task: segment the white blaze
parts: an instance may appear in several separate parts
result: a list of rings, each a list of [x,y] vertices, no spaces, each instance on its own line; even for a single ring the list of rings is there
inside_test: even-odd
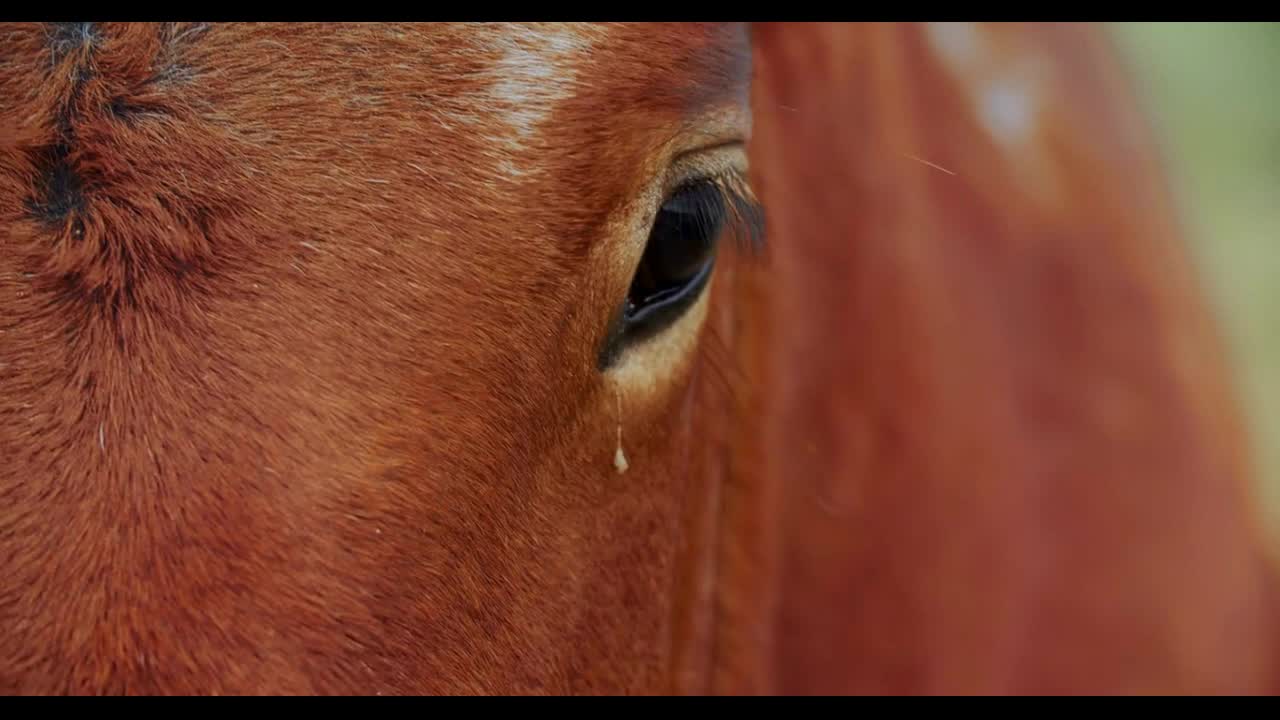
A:
[[[943,65],[967,90],[976,117],[988,133],[1004,145],[1020,145],[1028,142],[1035,134],[1040,106],[1035,88],[1043,76],[1033,56],[998,45],[998,38],[989,37],[990,30],[971,22],[926,23],[926,35],[930,46]]]
[[[1023,142],[1030,138],[1035,124],[1035,108],[1029,93],[1017,83],[1006,81],[996,81],[983,88],[979,102],[979,116],[988,132],[1001,141],[1007,143]]]
[[[483,103],[502,127],[502,133],[493,138],[498,149],[513,151],[526,150],[559,104],[573,97],[579,67],[588,60],[590,51],[603,32],[601,28],[588,24],[543,23],[502,25],[491,38],[502,56],[485,72],[494,79]],[[520,172],[514,164],[505,161],[501,166],[509,172]]]
[[[976,29],[973,22],[931,22],[926,24],[928,39],[934,51],[946,61],[956,67],[972,66],[978,55],[978,41]]]

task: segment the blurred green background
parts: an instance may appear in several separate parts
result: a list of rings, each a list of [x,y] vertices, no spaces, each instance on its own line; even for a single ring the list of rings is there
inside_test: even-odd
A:
[[[1251,422],[1262,497],[1274,535],[1280,540],[1280,371],[1280,328],[1274,320],[1280,310],[1280,124],[1280,23],[1162,23],[1112,23],[1113,30],[1133,69],[1156,128],[1161,135],[1181,200],[1185,203],[1196,255],[1234,357],[1241,400]]]

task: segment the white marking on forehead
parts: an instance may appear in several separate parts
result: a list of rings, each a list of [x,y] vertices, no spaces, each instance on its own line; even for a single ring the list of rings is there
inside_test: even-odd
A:
[[[978,56],[978,42],[977,31],[973,22],[931,22],[925,24],[928,38],[933,50],[947,61],[957,67],[973,65]]]
[[[1037,104],[1028,89],[1017,83],[1004,79],[989,83],[982,91],[978,103],[979,116],[984,126],[993,137],[1006,144],[1025,142],[1031,137],[1036,125]]]
[[[1030,140],[1036,131],[1040,106],[1035,88],[1042,78],[1034,61],[1025,51],[1001,47],[992,29],[970,22],[926,23],[925,29],[930,47],[968,95],[976,117],[986,131],[999,142],[1006,145],[1023,144]]]
[[[1015,180],[1017,188],[1035,203],[1055,203],[1061,196],[1061,183],[1055,158],[1046,152],[1044,119],[1052,112],[1052,100],[1059,80],[1051,64],[1027,33],[997,23],[925,23],[921,29],[926,46],[936,59],[936,70],[949,76],[954,88],[967,103],[973,124],[1003,151],[1004,171]],[[976,162],[980,155],[971,156],[963,147],[955,150],[960,171],[972,174],[977,169],[964,167],[963,162]]]
[[[579,67],[588,59],[591,50],[602,34],[602,30],[590,24],[549,24],[527,25],[503,25],[490,39],[502,56],[486,73],[495,80],[488,92],[487,103],[510,133],[494,139],[514,150],[522,149],[536,134],[558,104],[572,97]]]

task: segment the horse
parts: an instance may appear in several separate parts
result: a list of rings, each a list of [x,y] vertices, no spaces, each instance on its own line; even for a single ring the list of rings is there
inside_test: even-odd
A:
[[[0,616],[0,690],[9,694],[784,694],[1271,693],[1278,689],[1276,568],[1252,497],[1249,446],[1211,314],[1203,304],[1141,112],[1098,28],[1082,25],[637,23],[365,24],[25,23],[0,28]]]

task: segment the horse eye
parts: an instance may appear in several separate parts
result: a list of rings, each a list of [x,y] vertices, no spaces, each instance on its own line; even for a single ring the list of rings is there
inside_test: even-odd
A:
[[[709,279],[714,263],[716,244],[725,221],[727,209],[722,191],[713,181],[703,180],[684,185],[671,194],[658,211],[623,310],[622,331],[624,341],[636,341],[660,331],[675,322],[696,300]]]

